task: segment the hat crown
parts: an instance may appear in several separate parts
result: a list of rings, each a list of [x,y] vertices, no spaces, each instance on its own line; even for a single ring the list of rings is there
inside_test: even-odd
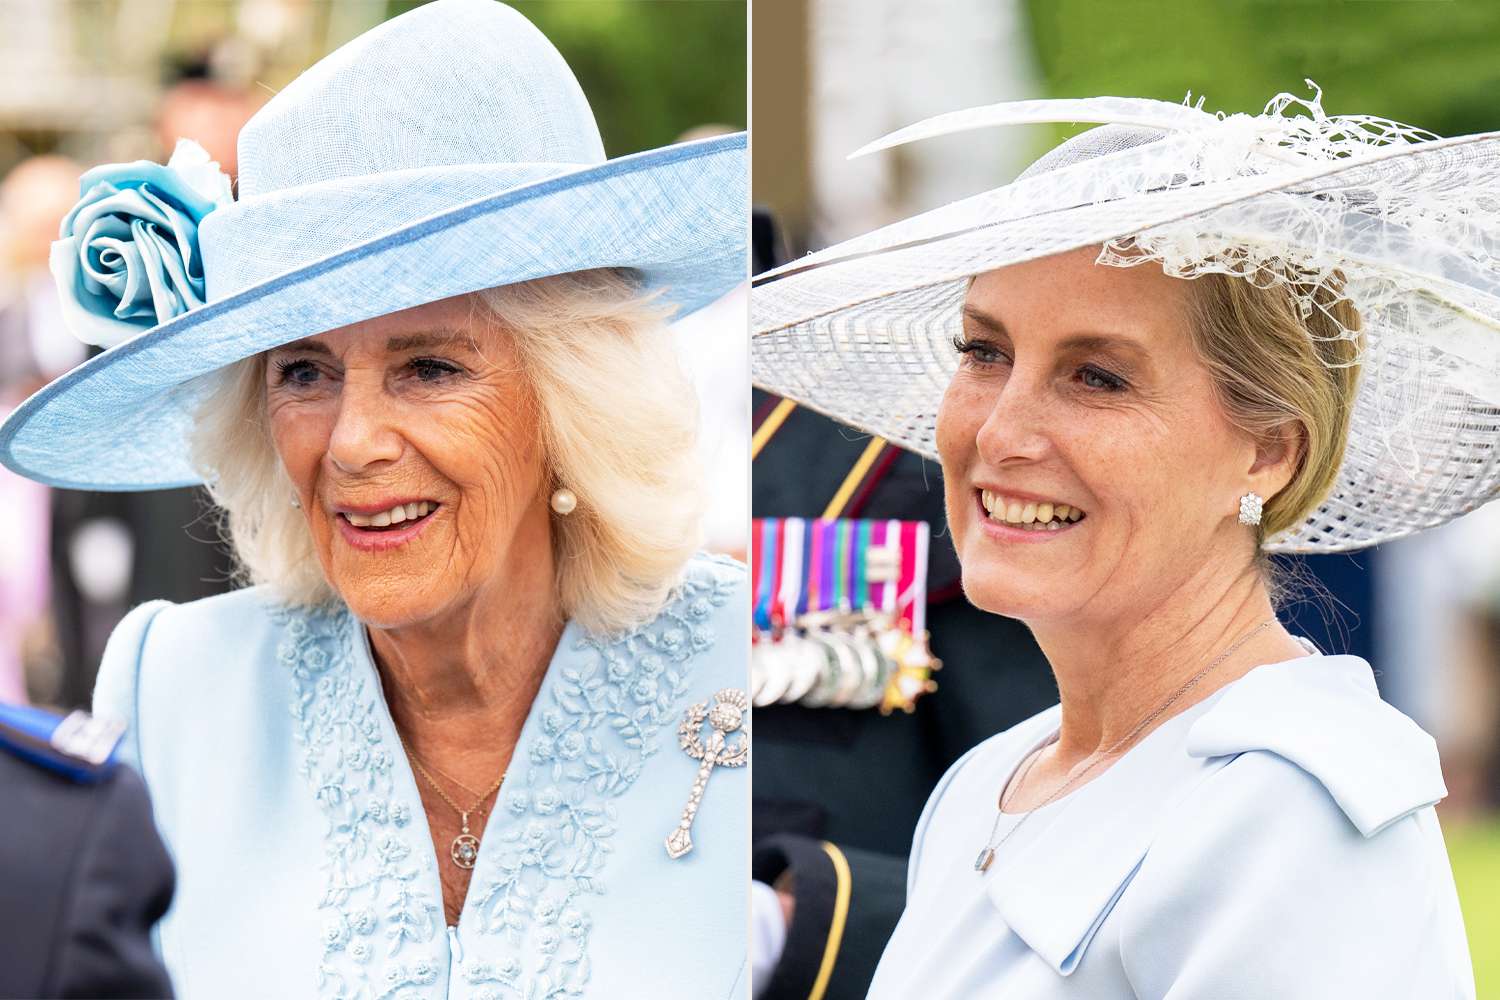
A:
[[[324,58],[283,89],[248,122],[239,137],[239,198],[243,199],[308,184],[411,169],[485,163],[597,164],[605,160],[603,146],[590,106],[571,70],[553,44],[521,14],[495,0],[435,0],[370,30]]]
[[[1082,162],[1161,140],[1167,134],[1161,129],[1115,123],[1100,125],[1070,138],[1037,158],[1016,179],[1025,180],[1038,175],[1069,167]]]

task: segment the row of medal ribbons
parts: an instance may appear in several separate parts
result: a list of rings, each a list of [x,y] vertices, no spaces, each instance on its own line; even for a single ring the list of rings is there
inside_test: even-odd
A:
[[[930,674],[941,665],[931,656],[925,624],[930,527],[923,521],[842,519],[765,518],[753,520],[751,551],[754,639],[751,657],[753,705],[798,704],[807,707],[913,711],[918,696],[937,687]]]

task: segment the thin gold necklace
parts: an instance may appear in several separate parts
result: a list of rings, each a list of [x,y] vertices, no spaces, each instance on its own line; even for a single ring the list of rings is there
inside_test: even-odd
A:
[[[450,797],[416,756],[398,732],[398,739],[415,769],[450,807],[460,814],[462,826],[461,832],[454,838],[450,847],[450,858],[457,867],[467,870],[473,869],[478,858],[480,839],[469,831],[469,814],[479,811],[479,807],[501,788],[507,772],[503,772],[493,785],[486,792],[479,796],[469,809],[463,809]],[[473,794],[472,790],[455,781],[460,788]]]
[[[1192,688],[1215,667],[1261,630],[1278,622],[1274,617],[1261,623],[1238,640],[1191,678],[1121,739],[1074,768],[1063,785],[1036,806],[1026,812],[997,843],[994,838],[1005,814],[1003,810],[1006,793],[1019,784],[1034,763],[1051,743],[1056,741],[1056,735],[1028,758],[1023,771],[1003,789],[996,808],[997,815],[985,844],[974,863],[974,870],[983,875],[992,865],[999,847],[1032,815],[1061,796],[1099,763],[1114,754],[1133,740],[1151,723]]]

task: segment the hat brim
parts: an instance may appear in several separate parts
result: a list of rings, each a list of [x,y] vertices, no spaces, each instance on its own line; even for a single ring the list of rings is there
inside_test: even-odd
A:
[[[1458,212],[1474,187],[1454,184],[1453,177],[1495,176],[1500,167],[1500,134],[1489,133],[1385,149],[1368,158],[1319,163],[1282,172],[1085,204],[1018,212],[1004,189],[892,224],[757,277],[751,297],[752,379],[757,386],[933,459],[937,408],[959,360],[950,343],[961,328],[961,310],[969,278],[978,274],[1175,225],[1211,220],[1231,235],[1243,219],[1235,207],[1295,196],[1306,202],[1289,220],[1307,219],[1323,194],[1381,183],[1437,198],[1451,197]],[[1453,243],[1416,256],[1389,225],[1373,239],[1339,248],[1346,262],[1397,276],[1434,319],[1420,343],[1384,338],[1377,362],[1403,374],[1361,378],[1344,461],[1331,496],[1308,521],[1265,540],[1263,547],[1276,552],[1346,552],[1435,526],[1475,508],[1500,491],[1500,278],[1478,263],[1491,234],[1453,232]],[[1394,450],[1395,431],[1378,417],[1401,407],[1409,419]],[[1292,248],[1299,237],[1290,221],[1282,236]],[[1246,232],[1245,237],[1264,240],[1266,232]]]
[[[0,426],[0,464],[23,476],[55,487],[112,491],[163,489],[199,484],[202,479],[189,461],[188,444],[193,417],[207,386],[203,376],[281,344],[443,298],[566,272],[606,267],[632,267],[683,316],[714,301],[746,278],[747,204],[746,135],[740,133],[633,154],[478,199],[415,222],[176,317],[115,346],[53,381],[20,405]]]

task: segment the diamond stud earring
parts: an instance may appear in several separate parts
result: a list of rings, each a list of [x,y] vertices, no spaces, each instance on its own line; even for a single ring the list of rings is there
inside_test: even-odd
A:
[[[560,488],[551,493],[550,505],[553,511],[560,515],[565,516],[571,513],[577,507],[577,497],[570,489]]]
[[[1263,498],[1252,491],[1241,497],[1239,511],[1239,524],[1256,525],[1261,521]]]
[[[300,499],[293,495],[290,502],[290,507],[300,509],[301,507]]]

